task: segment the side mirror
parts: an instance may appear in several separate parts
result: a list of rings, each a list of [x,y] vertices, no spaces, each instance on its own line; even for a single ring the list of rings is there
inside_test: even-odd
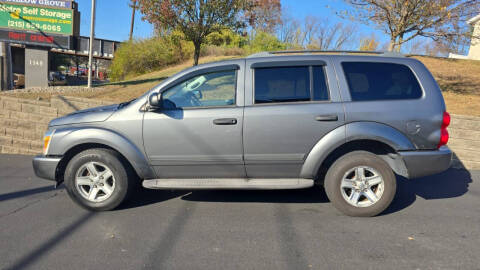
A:
[[[150,108],[157,109],[161,108],[162,104],[162,94],[160,93],[155,92],[155,93],[150,94],[148,101],[149,105]]]

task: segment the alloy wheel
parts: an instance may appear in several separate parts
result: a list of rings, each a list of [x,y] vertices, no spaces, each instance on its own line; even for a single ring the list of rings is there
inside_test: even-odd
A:
[[[382,176],[373,168],[366,166],[358,166],[347,171],[342,179],[340,187],[342,195],[346,202],[356,207],[368,207],[378,202],[382,197],[384,190],[384,181]]]
[[[110,168],[104,164],[99,162],[88,162],[80,167],[77,172],[75,179],[75,186],[80,195],[85,199],[91,202],[95,202],[96,203],[104,201],[111,197],[115,188],[115,178]]]

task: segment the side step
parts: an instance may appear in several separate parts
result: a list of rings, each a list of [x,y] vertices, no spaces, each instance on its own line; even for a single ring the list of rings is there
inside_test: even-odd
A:
[[[236,179],[161,179],[143,180],[143,187],[150,189],[186,189],[190,190],[207,189],[264,189],[268,190],[275,189],[299,189],[312,187],[315,182],[311,179],[292,178],[284,179],[249,179],[240,178]]]

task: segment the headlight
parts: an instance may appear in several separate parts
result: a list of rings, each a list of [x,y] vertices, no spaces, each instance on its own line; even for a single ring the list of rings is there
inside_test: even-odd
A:
[[[46,156],[48,154],[48,150],[50,145],[51,138],[52,138],[55,132],[55,130],[50,130],[46,132],[44,136],[44,141],[43,154]]]

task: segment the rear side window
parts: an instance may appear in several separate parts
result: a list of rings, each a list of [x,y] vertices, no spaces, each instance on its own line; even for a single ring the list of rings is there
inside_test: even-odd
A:
[[[269,103],[298,102],[316,100],[327,100],[329,99],[325,76],[323,67],[299,66],[294,67],[279,67],[255,68],[255,104]]]
[[[343,62],[342,64],[348,84],[351,96],[353,101],[391,100],[408,99],[416,99],[422,97],[422,90],[416,78],[410,69],[406,65],[387,63],[359,62]]]

